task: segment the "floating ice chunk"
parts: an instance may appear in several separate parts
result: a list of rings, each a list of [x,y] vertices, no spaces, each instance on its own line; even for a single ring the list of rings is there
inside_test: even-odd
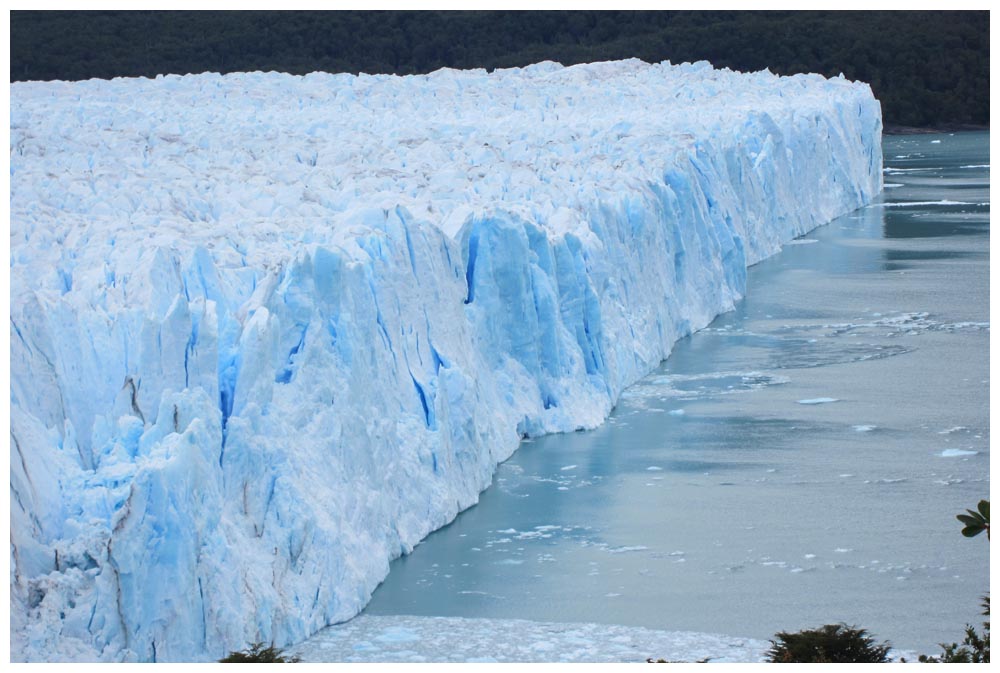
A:
[[[917,201],[907,202],[903,201],[897,202],[884,202],[873,203],[867,206],[871,208],[886,207],[909,207],[946,206],[959,206],[963,205],[970,206],[979,206],[990,205],[985,203],[974,202],[954,201],[945,199],[936,201]]]
[[[374,640],[385,643],[398,643],[419,641],[421,637],[411,630],[403,627],[390,627],[380,634],[374,637]]]
[[[955,323],[940,325],[941,329],[948,331],[967,330],[988,330],[990,327],[990,323],[983,321],[963,321]]]
[[[678,416],[682,416],[686,413],[684,409],[675,409],[668,411],[669,415]]]
[[[645,469],[648,471],[662,471],[663,469],[662,467],[656,466],[650,466]]]
[[[798,400],[798,404],[809,405],[816,405],[830,403],[839,401],[839,398],[822,397],[816,398]]]
[[[942,457],[955,457],[976,455],[980,452],[974,450],[952,449],[944,449],[939,455]]]
[[[818,243],[818,239],[802,238],[794,239],[786,243],[786,245],[804,245]]]
[[[572,470],[578,467],[576,464],[572,464],[574,465],[568,465],[560,468],[560,471],[567,471]]]
[[[874,431],[878,427],[874,425],[854,425],[853,428],[856,432],[863,433]]]
[[[966,429],[965,426],[955,426],[953,427],[939,431],[937,434],[945,435],[954,433]]]

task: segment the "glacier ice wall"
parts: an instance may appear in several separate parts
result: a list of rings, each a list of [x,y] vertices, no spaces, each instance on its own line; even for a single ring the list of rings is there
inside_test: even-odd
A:
[[[789,77],[631,61],[565,67],[550,63],[490,73],[446,70],[410,77],[264,73],[13,84],[10,89],[11,641],[14,660],[194,660],[215,658],[255,640],[287,645],[361,610],[393,560],[473,503],[521,437],[597,426],[623,389],[660,363],[676,340],[732,307],[745,290],[746,268],[812,228],[868,202],[881,189],[880,110],[867,85],[813,75]]]

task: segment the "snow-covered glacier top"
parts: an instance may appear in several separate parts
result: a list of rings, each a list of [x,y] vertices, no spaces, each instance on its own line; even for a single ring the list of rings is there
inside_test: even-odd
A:
[[[204,246],[219,265],[255,267],[279,264],[310,243],[350,244],[352,226],[364,226],[383,209],[407,208],[413,216],[455,234],[471,213],[498,207],[539,223],[548,233],[589,230],[585,211],[599,201],[661,179],[664,166],[679,155],[704,153],[708,141],[736,142],[755,164],[774,149],[754,131],[761,125],[816,126],[819,134],[844,133],[823,118],[834,101],[860,116],[867,90],[854,82],[811,75],[782,78],[763,72],[748,75],[711,68],[710,64],[650,65],[634,60],[567,67],[552,63],[494,72],[441,70],[430,75],[403,77],[314,73],[300,78],[276,73],[184,76],[69,83],[20,83],[12,86],[11,129],[11,212],[19,251],[71,252],[120,265],[139,251],[157,247],[188,249]],[[84,272],[76,281],[78,288],[111,299],[103,273],[92,278]],[[60,288],[59,267],[84,267],[83,262],[54,264],[47,280]],[[861,148],[861,137],[835,139]]]
[[[494,72],[442,70],[423,76],[241,74],[12,84],[11,89],[11,647],[14,659],[208,659],[256,640],[287,644],[359,612],[395,557],[472,504],[522,436],[598,425],[624,389],[665,358],[673,342],[731,307],[745,290],[746,267],[817,225],[866,203],[881,189],[880,110],[867,85],[812,75],[784,77],[633,60],[566,67],[551,63]]]

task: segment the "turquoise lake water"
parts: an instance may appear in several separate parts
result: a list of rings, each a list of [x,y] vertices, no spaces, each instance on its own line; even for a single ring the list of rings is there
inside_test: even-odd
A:
[[[366,609],[367,614],[502,618],[617,624],[767,638],[779,630],[798,630],[841,621],[864,627],[897,647],[935,653],[939,641],[960,641],[964,623],[980,623],[979,597],[989,589],[987,539],[963,539],[955,516],[989,494],[989,134],[965,133],[884,138],[886,190],[878,202],[813,231],[750,271],[748,296],[735,309],[680,343],[659,369],[627,391],[607,422],[597,430],[528,440],[499,470],[479,503],[396,562]]]

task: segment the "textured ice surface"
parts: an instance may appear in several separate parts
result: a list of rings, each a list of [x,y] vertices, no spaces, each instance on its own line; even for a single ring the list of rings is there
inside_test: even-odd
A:
[[[289,650],[289,654],[299,655],[304,662],[645,662],[647,658],[664,659],[673,662],[693,662],[708,658],[712,662],[762,662],[770,645],[767,641],[703,633],[667,631],[602,624],[537,622],[524,620],[472,619],[463,618],[363,615],[348,623],[329,628]]]
[[[770,642],[763,640],[687,631],[668,631],[604,624],[539,622],[525,620],[403,616],[375,616],[366,614],[347,623],[324,629],[306,641],[289,649],[288,654],[298,656],[305,662],[396,662],[409,663],[432,662],[624,662],[639,663],[651,659],[678,663],[706,661],[714,663],[757,662],[765,661]],[[890,660],[916,660],[916,652],[890,650]]]
[[[840,79],[717,71],[705,63],[677,66],[628,61],[566,67],[550,63],[496,72],[447,70],[409,77],[266,73],[12,84],[10,89],[11,469],[11,635],[14,660],[208,660],[257,640],[285,645],[358,613],[395,558],[473,503],[521,437],[597,426],[625,388],[658,364],[678,338],[705,325],[744,293],[746,268],[822,222],[868,203],[881,188],[880,109],[867,86]]]

